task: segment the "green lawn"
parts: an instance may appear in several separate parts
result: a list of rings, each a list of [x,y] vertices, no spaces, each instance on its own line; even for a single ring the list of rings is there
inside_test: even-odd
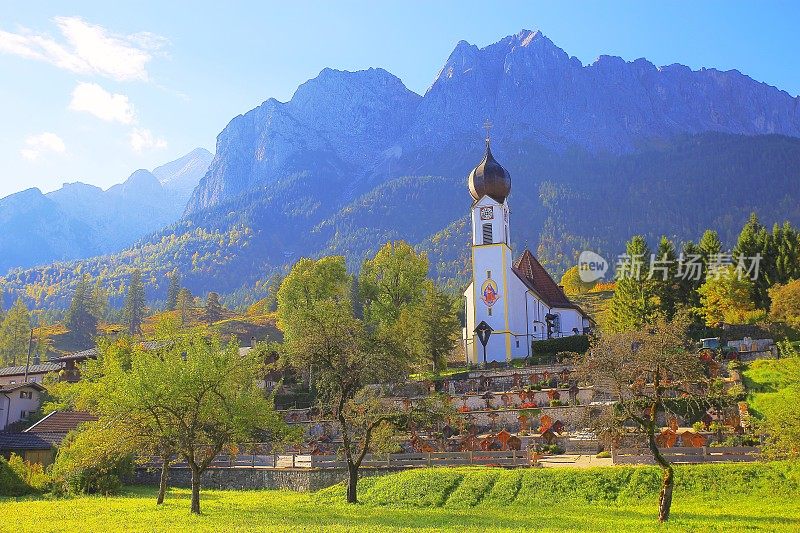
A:
[[[797,396],[800,385],[800,359],[794,358],[776,360],[770,359],[757,360],[749,363],[743,373],[744,383],[748,393],[747,401],[752,413],[757,416],[761,416],[777,403],[782,404],[781,400],[789,400]]]
[[[472,468],[450,469],[420,469],[384,477],[363,479],[360,485],[361,504],[352,507],[344,503],[341,485],[309,495],[282,491],[204,491],[202,497],[203,516],[190,516],[187,490],[171,490],[164,506],[156,508],[153,488],[132,487],[117,497],[39,498],[0,499],[0,531],[279,531],[318,530],[333,531],[438,530],[461,531],[575,530],[590,531],[796,531],[800,530],[800,465],[785,463],[739,465],[712,465],[678,468],[673,517],[668,526],[661,529],[655,519],[659,471],[650,467],[621,467],[590,469],[509,470]]]

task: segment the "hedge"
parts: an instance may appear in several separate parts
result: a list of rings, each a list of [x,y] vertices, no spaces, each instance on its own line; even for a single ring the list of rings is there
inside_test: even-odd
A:
[[[554,355],[563,352],[568,352],[585,353],[589,348],[589,340],[587,335],[572,335],[572,336],[535,341],[532,344],[532,350],[534,355]]]

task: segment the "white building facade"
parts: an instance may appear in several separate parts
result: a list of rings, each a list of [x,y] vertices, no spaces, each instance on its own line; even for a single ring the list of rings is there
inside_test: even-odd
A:
[[[577,305],[573,304],[528,249],[514,262],[510,245],[510,211],[506,200],[510,191],[510,174],[492,157],[488,138],[484,158],[469,175],[468,185],[474,201],[471,210],[472,244],[471,250],[472,280],[464,293],[466,323],[462,339],[468,363],[508,362],[513,358],[521,358],[531,355],[531,343],[537,340],[587,333],[591,325],[590,319]],[[485,348],[474,330],[484,321],[492,330]]]

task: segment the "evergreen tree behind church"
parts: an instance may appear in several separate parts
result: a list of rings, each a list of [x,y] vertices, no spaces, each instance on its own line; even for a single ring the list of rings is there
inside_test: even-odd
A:
[[[83,347],[89,345],[96,334],[97,326],[97,316],[94,314],[92,297],[89,292],[89,285],[88,276],[84,275],[79,282],[72,298],[66,319],[66,324],[70,334],[77,343]]]
[[[137,269],[132,273],[127,294],[125,300],[123,310],[123,315],[130,334],[132,335],[141,333],[141,326],[143,321],[145,310],[145,294],[140,271]]]
[[[648,278],[651,252],[644,237],[637,234],[626,244],[627,264],[618,267],[616,288],[609,305],[607,325],[611,331],[620,332],[637,330],[645,324],[651,323],[656,311],[657,297],[655,284]]]

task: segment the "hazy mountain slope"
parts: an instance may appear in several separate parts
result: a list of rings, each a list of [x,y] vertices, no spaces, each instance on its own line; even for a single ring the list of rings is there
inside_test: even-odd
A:
[[[76,252],[82,255],[88,255],[93,251],[97,237],[88,226],[72,218],[66,213],[62,211],[57,203],[43,195],[40,190],[33,188],[0,199],[0,271],[5,271],[12,266],[37,264],[57,260],[73,258]]]
[[[595,154],[582,150],[556,152],[534,144],[513,144],[496,157],[512,172],[511,215],[512,245],[518,254],[526,245],[537,252],[541,260],[556,274],[574,259],[574,252],[589,247],[602,252],[612,262],[632,233],[646,234],[653,244],[664,233],[677,240],[696,239],[705,228],[716,228],[729,246],[753,209],[766,224],[788,220],[800,225],[800,140],[782,136],[736,136],[724,134],[702,134],[665,140],[622,155]],[[321,196],[314,202],[310,193],[331,182],[326,174],[295,175],[188,218],[132,247],[113,255],[11,272],[3,279],[7,290],[17,292],[29,284],[34,294],[52,294],[39,302],[47,306],[65,305],[80,271],[99,276],[118,293],[118,304],[133,267],[147,272],[149,299],[164,298],[168,272],[177,267],[192,292],[201,295],[212,289],[228,294],[286,269],[300,257],[343,253],[353,267],[389,239],[405,239],[429,253],[434,275],[457,289],[467,276],[469,229],[465,222],[471,202],[464,178],[403,177],[391,180],[336,209]],[[474,165],[483,153],[479,146],[471,156]],[[254,297],[257,293],[248,289],[239,293]]]
[[[44,195],[35,188],[0,199],[0,218],[3,222],[0,240],[0,273],[14,267],[24,267],[55,261],[81,258],[117,251],[145,236],[177,221],[182,213],[189,195],[204,173],[211,156],[206,150],[198,149],[183,157],[156,169],[164,186],[153,173],[146,170],[137,170],[123,182],[104,191],[98,187],[78,182],[65,184],[59,189]]]
[[[155,168],[152,173],[159,181],[165,189],[174,193],[176,201],[184,207],[192,192],[208,169],[214,155],[204,148],[196,148],[191,152],[178,159]]]

